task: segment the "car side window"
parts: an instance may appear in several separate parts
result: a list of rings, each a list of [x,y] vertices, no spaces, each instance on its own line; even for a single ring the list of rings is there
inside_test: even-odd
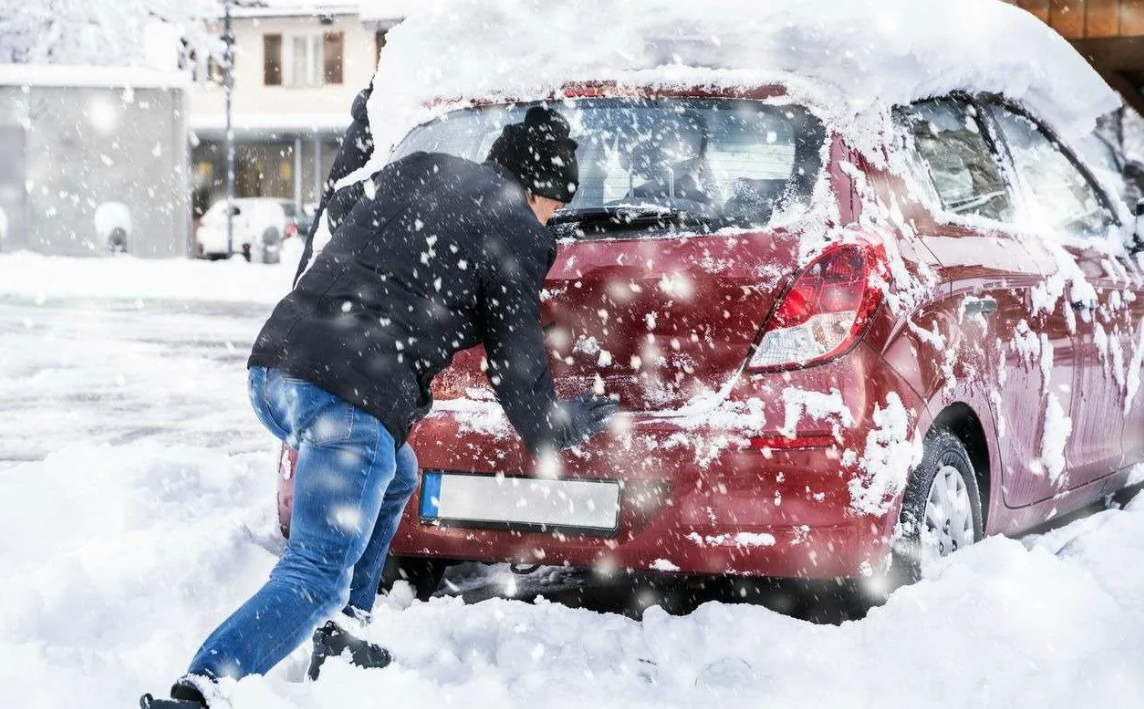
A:
[[[925,171],[944,211],[960,216],[972,216],[1005,222],[1013,221],[1013,205],[1007,184],[1003,178],[996,155],[984,135],[974,107],[966,102],[954,99],[939,99],[920,102],[895,112],[895,118],[919,164]]]
[[[1078,237],[1103,238],[1116,222],[1097,189],[1066,152],[1039,126],[1028,118],[1004,107],[994,105],[991,109],[1009,150],[1034,222],[1038,227],[1069,236]]]

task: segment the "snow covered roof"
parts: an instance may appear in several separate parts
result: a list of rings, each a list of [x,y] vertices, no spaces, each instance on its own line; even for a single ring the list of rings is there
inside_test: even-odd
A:
[[[417,12],[423,12],[431,5],[439,9],[444,9],[442,5],[453,0],[363,0],[361,7],[361,20],[368,22],[397,22]]]
[[[299,16],[332,15],[357,15],[361,9],[360,0],[239,0],[245,2],[242,6],[235,5],[232,11],[233,16],[237,18],[286,17]],[[222,16],[222,1],[220,0],[218,14]]]
[[[544,98],[569,82],[607,80],[646,86],[691,86],[734,87],[779,84],[837,125],[853,126],[855,117],[955,90],[1000,93],[1021,102],[1064,133],[1089,131],[1098,116],[1120,106],[1120,99],[1063,38],[1027,12],[996,0],[717,0],[701,4],[690,0],[565,0],[557,4],[540,0],[450,0],[416,2],[404,23],[391,30],[370,106],[371,121],[380,146],[395,143],[413,126],[443,112],[449,106],[425,107],[434,100],[500,96],[528,99]],[[371,169],[381,167],[386,151],[382,150]]]
[[[412,12],[424,10],[428,4],[437,4],[451,0],[245,0],[251,4],[241,7],[236,7],[233,12],[235,17],[268,17],[334,15],[358,15],[363,22],[386,25],[394,25],[401,21]]]
[[[0,86],[10,86],[122,88],[170,88],[183,89],[189,87],[189,79],[185,73],[177,71],[171,72],[135,67],[80,66],[56,65],[0,64]]]

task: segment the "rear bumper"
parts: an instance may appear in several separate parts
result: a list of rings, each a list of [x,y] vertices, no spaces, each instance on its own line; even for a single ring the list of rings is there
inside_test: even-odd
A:
[[[706,470],[702,476],[677,467],[673,479],[625,478],[618,533],[609,537],[573,534],[440,526],[422,523],[418,515],[420,492],[410,505],[391,547],[394,554],[492,562],[507,562],[632,571],[653,570],[695,574],[721,574],[809,578],[854,577],[881,558],[880,546],[871,548],[866,542],[868,525],[849,511],[849,493],[836,457],[828,448],[773,452],[764,467],[760,451],[747,450],[725,455],[718,471]]]
[[[618,532],[609,538],[571,533],[439,526],[420,521],[420,490],[408,506],[390,550],[397,555],[621,570],[807,578],[861,577],[884,568],[901,495],[887,495],[881,514],[871,514],[854,503],[852,484],[864,474],[860,466],[870,433],[878,428],[873,415],[891,391],[899,396],[915,425],[925,408],[910,389],[864,344],[843,359],[811,369],[776,375],[746,375],[721,408],[690,417],[634,416],[624,425],[562,456],[559,476],[572,479],[620,480],[623,484]],[[541,475],[523,449],[496,402],[460,408],[444,403],[415,429],[410,439],[422,469],[517,476]],[[792,422],[788,390],[839,393],[846,415],[804,411]],[[289,481],[280,486],[280,501],[284,519],[289,519]]]

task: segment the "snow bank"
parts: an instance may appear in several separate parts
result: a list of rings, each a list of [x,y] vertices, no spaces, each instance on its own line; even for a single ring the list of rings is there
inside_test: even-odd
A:
[[[0,295],[31,298],[39,302],[64,298],[147,299],[276,303],[291,289],[298,260],[289,243],[284,248],[282,264],[270,266],[246,263],[240,256],[222,263],[183,259],[146,260],[127,256],[112,258],[74,258],[45,256],[28,252],[0,253]]]
[[[417,3],[406,20],[387,35],[386,57],[377,75],[370,109],[371,123],[381,149],[360,180],[385,164],[388,146],[401,139],[410,128],[472,98],[500,96],[528,99],[544,98],[568,82],[606,80],[646,85],[753,86],[780,83],[834,122],[855,129],[854,116],[877,113],[885,107],[964,88],[1002,93],[1025,103],[1065,134],[1091,131],[1098,116],[1118,107],[1121,101],[1066,41],[1029,13],[994,0],[771,0],[726,0],[698,5],[687,0],[570,0],[558,4],[533,0],[453,0]],[[429,109],[426,104],[440,99],[445,102]]]
[[[235,518],[234,500],[272,500],[274,480],[261,456],[232,458],[203,449],[173,449],[139,444],[128,448],[81,447],[0,472],[0,555],[5,571],[4,593],[0,594],[0,692],[6,704],[27,707],[59,706],[82,697],[89,707],[131,706],[137,688],[157,673],[177,675],[184,667],[187,642],[219,619],[219,609],[232,602],[237,590],[254,590],[273,563],[273,557],[252,541],[270,538],[274,520],[264,504],[255,517]],[[257,534],[244,526],[257,517]]]
[[[233,709],[277,709],[370,706],[463,706],[489,709],[588,707],[746,707],[995,706],[1023,708],[1138,707],[1143,693],[1144,567],[1137,563],[1144,530],[1144,500],[1124,510],[1105,512],[1039,538],[1017,541],[996,537],[937,564],[922,583],[899,592],[865,620],[836,627],[810,625],[758,607],[710,604],[683,618],[651,610],[642,622],[553,604],[495,600],[471,606],[451,598],[383,607],[366,634],[392,648],[398,663],[384,671],[359,671],[337,661],[328,664],[319,683],[302,683],[307,657],[304,649],[270,674],[226,686]],[[122,447],[80,446],[0,472],[0,560],[6,572],[0,598],[0,700],[23,709],[55,709],[80,703],[90,709],[130,707],[141,692],[165,689],[212,627],[260,584],[275,561],[273,454],[226,456],[208,449],[136,444]]]

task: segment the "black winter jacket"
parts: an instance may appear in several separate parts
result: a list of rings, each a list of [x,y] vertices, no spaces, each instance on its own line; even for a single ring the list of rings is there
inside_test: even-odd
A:
[[[552,417],[555,398],[539,316],[539,290],[555,256],[555,240],[530,211],[520,184],[497,168],[442,154],[417,153],[386,166],[347,214],[338,214],[338,199],[329,203],[331,221],[337,225],[332,238],[272,314],[256,341],[248,365],[276,368],[320,387],[377,416],[401,446],[412,426],[431,410],[430,383],[458,351],[484,343],[488,352],[489,377],[510,420],[530,450],[564,446],[569,433]]]

